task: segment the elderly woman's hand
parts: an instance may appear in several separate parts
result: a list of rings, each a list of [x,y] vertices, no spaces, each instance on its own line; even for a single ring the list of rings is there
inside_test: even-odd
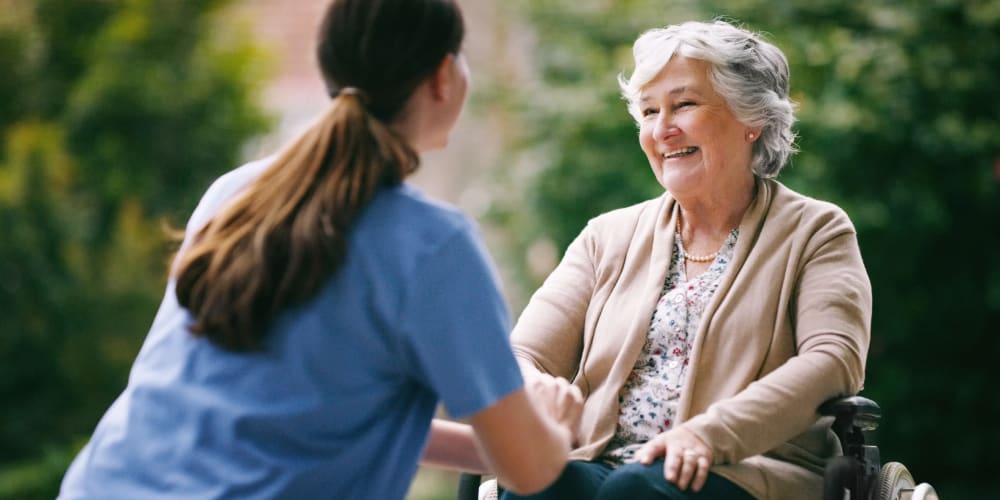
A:
[[[581,391],[562,377],[556,377],[536,371],[525,375],[525,382],[526,392],[537,408],[568,430],[574,445],[578,434],[583,405],[583,399]]]
[[[641,463],[648,465],[660,456],[664,456],[664,476],[666,480],[675,484],[682,490],[686,490],[690,486],[691,490],[695,492],[700,491],[706,480],[710,468],[713,463],[713,454],[711,448],[693,433],[681,427],[677,427],[666,432],[660,434],[644,444],[636,453],[636,459]]]

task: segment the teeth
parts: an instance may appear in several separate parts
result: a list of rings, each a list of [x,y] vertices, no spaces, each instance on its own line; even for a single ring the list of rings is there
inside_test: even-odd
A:
[[[664,154],[664,158],[669,159],[684,156],[695,152],[699,149],[696,147],[687,147],[681,149]]]

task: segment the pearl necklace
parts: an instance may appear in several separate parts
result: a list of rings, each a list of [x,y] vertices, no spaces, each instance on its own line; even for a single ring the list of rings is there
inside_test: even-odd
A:
[[[715,261],[719,254],[719,251],[714,252],[706,255],[694,255],[687,253],[684,247],[683,241],[682,226],[680,213],[678,213],[676,228],[678,236],[681,256],[686,260],[699,263],[706,263]]]

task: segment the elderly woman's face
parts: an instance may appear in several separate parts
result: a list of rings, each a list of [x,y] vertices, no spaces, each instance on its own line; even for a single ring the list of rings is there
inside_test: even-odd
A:
[[[639,96],[640,128],[640,143],[659,182],[675,196],[700,196],[724,190],[722,183],[734,182],[745,183],[747,176],[752,176],[750,166],[752,143],[759,134],[759,130],[751,128],[737,121],[721,96],[714,91],[709,75],[709,64],[703,61],[676,56],[662,69],[658,76],[643,89]]]

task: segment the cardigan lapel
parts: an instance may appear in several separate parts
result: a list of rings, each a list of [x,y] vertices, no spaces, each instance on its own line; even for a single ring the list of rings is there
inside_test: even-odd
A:
[[[651,319],[668,273],[670,260],[672,256],[677,214],[677,204],[668,192],[660,197],[655,210],[649,210],[642,214],[631,242],[623,274],[636,276],[635,283],[617,295],[614,299],[623,302],[617,306],[621,312],[631,309],[625,316],[630,318],[624,341],[614,366],[614,373],[609,373],[609,379],[619,389],[626,381],[641,353],[647,337]]]
[[[711,298],[704,311],[701,323],[692,344],[691,360],[687,377],[681,392],[681,399],[678,406],[677,421],[682,422],[688,419],[693,395],[697,388],[697,379],[702,370],[712,370],[712,366],[701,366],[700,355],[707,338],[720,333],[712,329],[714,315],[730,290],[738,274],[745,264],[752,249],[759,236],[774,194],[774,184],[755,177],[755,196],[740,222],[738,239],[734,251],[733,259],[723,274],[718,288]]]

